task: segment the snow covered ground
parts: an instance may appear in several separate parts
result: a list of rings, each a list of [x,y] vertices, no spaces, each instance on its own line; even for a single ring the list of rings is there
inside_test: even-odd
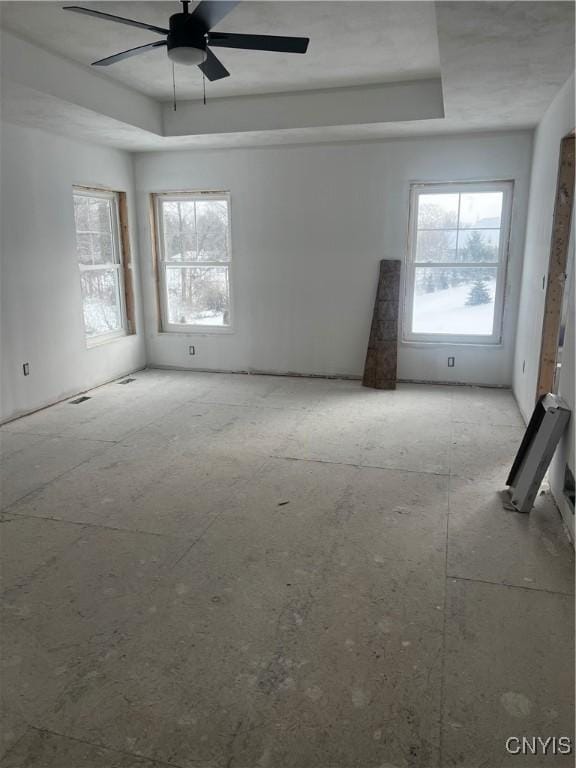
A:
[[[493,328],[495,281],[486,280],[485,285],[492,297],[492,302],[473,306],[466,305],[472,284],[467,284],[431,293],[416,294],[414,300],[412,333],[436,333],[482,335],[491,335]]]
[[[188,315],[186,319],[187,323],[195,325],[218,326],[225,326],[223,312],[217,312],[208,314],[200,313],[192,313]]]
[[[169,308],[169,323],[212,326],[225,326],[229,324],[224,311],[202,310],[195,309],[188,303],[184,303],[176,299],[172,298]]]
[[[114,332],[121,328],[120,310],[117,304],[109,304],[97,298],[84,298],[83,306],[85,327],[87,336],[91,337]]]

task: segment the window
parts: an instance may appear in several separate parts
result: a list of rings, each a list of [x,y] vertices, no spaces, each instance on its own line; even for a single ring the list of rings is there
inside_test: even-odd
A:
[[[406,280],[406,294],[404,320],[404,338],[408,341],[441,341],[461,343],[500,343],[512,190],[512,182],[474,184],[413,185],[411,199],[410,249]]]
[[[127,331],[123,270],[119,231],[118,193],[103,191],[74,188],[74,205],[77,254],[79,266],[85,331],[88,345],[125,335]]]
[[[189,331],[193,329],[200,331],[225,331],[231,329],[231,265],[229,211],[229,196],[221,193],[156,194],[157,249],[159,288],[162,331]]]

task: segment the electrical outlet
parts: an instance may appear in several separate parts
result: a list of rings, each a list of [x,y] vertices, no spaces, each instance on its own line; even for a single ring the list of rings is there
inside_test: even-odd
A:
[[[195,346],[193,345],[189,345],[189,355],[193,356],[196,354],[195,351]]]
[[[29,363],[24,363],[23,366],[23,374],[24,376],[28,376],[30,373]]]
[[[455,367],[455,357],[451,356],[452,357],[448,357],[448,367]]]

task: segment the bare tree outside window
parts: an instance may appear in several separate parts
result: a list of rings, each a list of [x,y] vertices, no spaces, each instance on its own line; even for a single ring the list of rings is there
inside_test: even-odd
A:
[[[228,198],[185,195],[181,196],[157,196],[158,233],[161,252],[160,269],[164,307],[164,320],[168,328],[195,326],[226,328],[231,325],[230,286],[229,205]]]

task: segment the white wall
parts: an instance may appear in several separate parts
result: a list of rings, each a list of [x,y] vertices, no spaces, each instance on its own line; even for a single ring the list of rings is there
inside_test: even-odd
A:
[[[574,127],[574,90],[575,84],[573,76],[557,95],[544,116],[535,134],[526,235],[526,239],[513,378],[514,393],[525,420],[529,419],[535,404],[546,288],[544,283],[548,272],[553,215],[557,183],[560,142]]]
[[[402,344],[399,350],[399,377],[407,379],[510,385],[532,141],[529,131],[494,134],[389,141],[369,144],[151,153],[136,156],[136,171],[148,359],[151,364],[194,368],[356,375],[362,375],[380,259],[406,258],[410,181],[515,179],[515,188],[503,346],[495,347]],[[214,189],[231,191],[232,241],[235,269],[233,281],[236,322],[235,333],[228,335],[202,335],[158,334],[148,210],[150,192],[180,189]],[[447,356],[456,356],[456,368],[447,368]],[[196,357],[187,355],[190,342],[196,344]]]
[[[562,363],[558,387],[558,393],[570,407],[572,411],[572,417],[568,427],[557,449],[550,468],[549,479],[551,490],[566,521],[569,530],[574,540],[574,515],[563,493],[565,478],[565,468],[567,463],[574,477],[576,475],[575,463],[576,453],[575,438],[576,434],[575,423],[576,413],[575,384],[575,354],[576,350],[574,274],[572,270],[572,281],[569,287],[568,317]],[[572,261],[574,258],[574,239],[572,239]],[[572,222],[573,229],[574,233],[574,222]]]
[[[1,303],[2,375],[0,420],[5,419],[43,406],[143,366],[145,362],[143,334],[128,336],[107,344],[87,349],[84,334],[79,274],[76,257],[72,188],[73,184],[100,185],[127,192],[132,233],[133,258],[137,257],[132,161],[130,156],[119,151],[78,143],[30,128],[3,123],[0,132],[2,235]],[[23,377],[22,365],[25,361],[30,363],[30,376]],[[142,329],[141,307],[137,302],[137,328]]]
[[[540,347],[545,301],[545,289],[543,281],[548,272],[554,207],[555,202],[561,139],[575,128],[574,80],[573,76],[558,94],[544,116],[535,133],[520,306],[514,365],[513,387],[515,395],[525,420],[529,419],[535,404],[539,367]],[[566,518],[570,517],[572,534],[574,529],[573,516],[568,510],[563,494],[564,476],[566,462],[574,472],[575,447],[574,415],[554,457],[549,474],[551,490]],[[558,391],[575,413],[574,306],[574,284],[566,289],[571,291],[563,359]]]

